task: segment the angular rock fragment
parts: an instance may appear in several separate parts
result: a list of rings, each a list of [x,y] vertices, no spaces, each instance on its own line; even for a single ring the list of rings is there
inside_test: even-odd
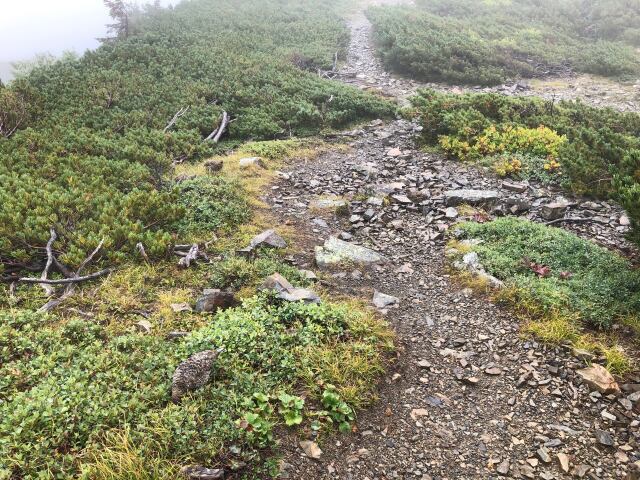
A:
[[[603,394],[616,394],[621,392],[618,384],[609,372],[603,367],[597,364],[594,364],[590,367],[578,370],[576,372],[583,380],[584,383],[594,390],[596,390]]]
[[[301,441],[300,446],[308,457],[314,459],[318,459],[322,456],[322,451],[316,443],[311,441]]]
[[[380,292],[376,290],[373,297],[373,303],[378,309],[382,309],[393,305],[397,305],[399,303],[399,299],[397,297],[385,294]]]
[[[243,158],[239,160],[239,166],[244,169],[252,167],[259,167],[265,169],[267,168],[267,166],[263,159],[259,157],[246,157],[248,158]]]
[[[233,293],[222,291],[218,289],[205,289],[202,296],[197,300],[195,310],[199,313],[214,313],[214,312],[236,306],[238,302]]]
[[[359,265],[369,265],[386,261],[383,256],[372,250],[361,246],[352,244],[338,239],[334,237],[331,237],[325,241],[324,245],[316,247],[315,252],[315,256],[317,265],[322,268],[330,267],[344,263],[351,263]]]
[[[278,273],[276,273],[266,278],[263,284],[263,289],[276,291],[278,298],[290,302],[296,302],[301,301],[305,303],[320,303],[321,301],[320,297],[312,291],[308,289],[294,287],[288,280]]]
[[[454,207],[459,205],[466,204],[473,206],[479,206],[492,207],[499,200],[499,194],[497,191],[489,190],[482,190],[463,189],[459,190],[452,190],[445,192],[445,202],[447,206]]]
[[[546,220],[551,221],[559,219],[563,217],[570,204],[565,201],[557,201],[544,205],[541,210],[540,215]]]
[[[509,180],[504,180],[502,183],[502,188],[506,190],[518,193],[522,193],[526,192],[529,187],[528,183],[524,182],[517,182]]]
[[[239,254],[244,255],[250,254],[259,248],[267,248],[282,249],[287,247],[286,241],[272,229],[270,229],[261,233],[253,238],[248,246],[238,251]]]
[[[211,469],[201,466],[189,466],[181,468],[181,474],[186,478],[190,480],[220,480],[224,478],[224,469]]]

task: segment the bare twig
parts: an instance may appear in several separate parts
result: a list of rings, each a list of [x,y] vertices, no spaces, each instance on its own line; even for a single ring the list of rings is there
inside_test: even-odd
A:
[[[136,248],[147,263],[150,261],[148,256],[145,250],[144,246],[140,241],[138,244],[137,242]]]
[[[179,267],[184,268],[189,268],[192,262],[196,261],[199,255],[199,248],[198,244],[193,244],[190,249],[186,256],[180,259],[179,264],[178,262]]]
[[[178,112],[176,112],[172,118],[166,126],[163,131],[163,133],[165,133],[173,127],[176,123],[178,119],[187,113],[190,107],[191,106],[189,106],[181,108]]]
[[[46,246],[47,257],[47,261],[44,269],[41,275],[41,280],[47,280],[50,269],[53,263],[54,254],[52,248],[53,244],[57,238],[56,230],[52,227],[50,229],[50,238]],[[44,290],[47,296],[52,296],[55,291],[51,286],[45,283],[40,284]]]
[[[557,219],[552,221],[546,222],[545,225],[552,225],[562,223],[580,223],[592,221],[592,219],[590,218],[560,218],[562,219]]]
[[[16,279],[17,282],[26,283],[31,284],[42,283],[50,285],[70,285],[79,283],[98,278],[107,274],[113,270],[109,268],[84,276],[76,276],[72,278],[59,279],[55,280],[50,279],[44,280],[39,278],[35,278],[25,277]]]
[[[99,252],[102,248],[103,244],[104,246],[105,239],[103,238],[98,245],[94,250],[81,264],[76,271],[74,277],[75,278],[79,277],[83,270],[92,262],[94,258]]]
[[[227,112],[223,110],[222,118],[220,123],[218,127],[213,131],[211,133],[204,141],[213,141],[214,143],[218,143],[221,137],[226,130],[230,122],[229,116]]]
[[[75,275],[74,274],[70,269],[63,264],[54,256],[53,258],[53,262],[59,272],[67,278],[71,278]]]

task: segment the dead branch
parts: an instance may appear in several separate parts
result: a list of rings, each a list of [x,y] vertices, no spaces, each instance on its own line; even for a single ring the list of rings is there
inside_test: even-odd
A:
[[[173,127],[176,123],[179,118],[185,115],[188,111],[190,107],[191,106],[189,106],[181,108],[178,112],[176,112],[172,118],[166,126],[163,131],[163,133],[165,133]]]
[[[338,59],[338,52],[335,52],[333,64],[332,71],[335,72],[337,71]]]
[[[588,218],[560,218],[562,219],[558,219],[551,221],[547,222],[543,225],[548,225],[546,226],[562,223],[580,223],[592,221],[592,219]]]
[[[190,249],[186,256],[180,259],[178,266],[185,269],[190,267],[191,263],[196,261],[199,255],[199,248],[198,244],[193,244]]]
[[[44,269],[41,275],[41,280],[47,280],[48,278],[49,271],[53,263],[54,254],[52,248],[53,244],[57,238],[56,230],[52,227],[50,229],[50,238],[46,246],[47,257],[47,261]],[[54,293],[54,289],[49,285],[45,283],[39,283],[44,290],[47,296],[52,296]]]
[[[92,262],[94,258],[102,248],[103,245],[105,241],[104,237],[98,245],[94,250],[80,265],[75,273],[74,278],[75,278],[79,277],[82,271]]]
[[[211,133],[204,141],[213,141],[213,143],[218,143],[221,137],[226,130],[230,122],[228,113],[225,111],[223,111],[222,118],[220,123],[218,127],[213,131]]]
[[[57,269],[61,274],[67,278],[71,278],[75,275],[74,274],[70,269],[63,264],[54,256],[53,257],[53,262]]]
[[[108,268],[99,271],[85,276],[76,276],[72,278],[59,279],[55,280],[49,279],[45,280],[38,278],[25,277],[16,279],[15,281],[18,282],[31,284],[42,283],[50,285],[72,285],[95,279],[108,274],[112,272],[112,269]]]
[[[147,263],[150,261],[148,256],[145,250],[144,246],[140,241],[138,244],[137,242],[136,248]]]

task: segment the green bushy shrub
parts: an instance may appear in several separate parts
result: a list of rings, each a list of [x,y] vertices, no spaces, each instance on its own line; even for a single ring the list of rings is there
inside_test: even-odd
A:
[[[303,71],[289,60],[295,54],[308,58],[314,67],[330,67],[335,51],[344,56],[349,32],[337,12],[342,0],[332,0],[319,10],[312,1],[250,0],[231,2],[193,0],[170,9],[149,8],[132,16],[129,36],[110,41],[79,58],[69,55],[56,62],[40,62],[24,71],[8,87],[0,86],[0,116],[11,130],[20,121],[19,129],[8,138],[0,125],[0,264],[40,264],[51,226],[61,235],[55,247],[62,262],[76,267],[104,236],[111,263],[134,251],[134,246],[141,241],[149,255],[160,256],[168,250],[181,209],[172,193],[163,189],[163,178],[173,162],[199,159],[215,152],[216,146],[202,140],[215,129],[224,110],[234,119],[224,140],[232,142],[318,133],[321,129],[341,127],[356,120],[390,115],[395,107],[382,99],[335,82],[320,79],[316,72]],[[190,108],[172,127],[164,131],[173,115],[185,106]],[[208,218],[210,224],[222,221]]]
[[[544,76],[547,72],[570,67],[575,71],[615,77],[630,77],[640,73],[640,56],[637,51],[637,32],[640,27],[640,7],[629,0],[617,0],[610,2],[595,2],[591,0],[517,0],[502,2],[467,0],[421,0],[414,6],[387,6],[369,8],[367,15],[373,24],[379,54],[388,68],[422,80],[475,85],[493,85],[521,77]]]
[[[640,115],[636,113],[623,113],[609,108],[601,109],[587,106],[579,102],[561,102],[557,104],[534,98],[516,98],[492,94],[450,95],[425,89],[413,99],[414,113],[423,124],[422,141],[429,145],[439,145],[452,155],[464,159],[478,159],[484,155],[507,153],[543,158],[544,180],[554,177],[576,193],[616,199],[627,210],[634,224],[636,236],[640,219],[637,193],[640,182]]]
[[[209,465],[230,460],[228,447],[241,448],[248,457],[236,459],[260,465],[254,448],[273,445],[274,427],[305,415],[291,394],[305,389],[311,399],[321,400],[325,384],[333,381],[339,400],[352,402],[369,396],[381,367],[383,351],[391,347],[388,329],[370,316],[346,305],[326,304],[281,303],[267,294],[246,300],[242,306],[216,314],[215,319],[179,342],[170,342],[160,336],[131,334],[110,337],[106,328],[86,320],[72,320],[62,326],[41,315],[22,312],[0,313],[0,479],[73,478],[83,469],[88,478],[96,478],[99,471],[112,470],[118,479],[140,474],[126,469],[151,464],[162,469],[163,478],[173,478],[181,465],[194,462]],[[170,403],[171,378],[176,366],[193,353],[222,346],[226,349],[215,364],[212,382],[182,399],[181,406]],[[253,410],[246,407],[256,394],[288,399],[281,407],[265,414],[265,436],[257,440],[236,423]],[[323,355],[327,348],[336,352],[339,361],[324,370],[314,358]],[[131,442],[139,458],[109,441],[122,437]],[[361,382],[354,392],[349,383],[356,379]],[[347,380],[336,383],[336,371]],[[248,478],[266,478],[258,474]]]
[[[491,274],[517,289],[530,300],[542,306],[543,310],[571,317],[577,315],[579,320],[591,327],[608,329],[615,323],[627,320],[640,312],[640,274],[630,266],[629,262],[615,253],[563,230],[516,218],[505,218],[482,224],[470,223],[461,226],[464,238],[481,239],[481,243],[473,247],[478,254],[483,267]],[[530,269],[530,263],[550,267],[549,275],[542,277]]]

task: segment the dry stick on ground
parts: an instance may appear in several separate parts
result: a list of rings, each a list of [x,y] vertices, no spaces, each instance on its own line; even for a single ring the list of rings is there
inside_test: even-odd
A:
[[[54,257],[52,248],[53,244],[57,238],[56,230],[52,227],[50,229],[50,238],[46,246],[47,257],[47,261],[44,269],[41,275],[41,280],[47,280],[48,278],[49,271],[53,263],[53,259]],[[43,289],[48,297],[52,296],[56,291],[48,284],[42,281],[40,284]]]
[[[78,276],[70,278],[60,279],[54,280],[50,279],[42,280],[44,279],[32,278],[26,277],[17,279],[18,282],[32,284],[39,283],[37,284],[54,285],[68,285],[80,283],[103,276],[114,270],[109,268],[84,276]]]
[[[223,110],[222,119],[219,126],[213,131],[211,133],[204,141],[213,141],[214,143],[218,143],[221,137],[226,130],[229,123],[229,116],[227,112]]]
[[[138,244],[137,242],[136,248],[147,263],[151,262],[150,261],[148,256],[145,250],[144,246],[140,241]]]
[[[178,266],[182,268],[189,268],[192,262],[196,261],[200,253],[198,244],[193,244],[190,249],[186,256],[185,256],[179,260]]]
[[[111,269],[106,269],[87,276],[81,276],[82,271],[88,266],[103,247],[105,240],[104,237],[94,250],[81,264],[76,271],[70,278],[54,281],[47,281],[51,284],[66,284],[67,286],[63,294],[59,298],[49,301],[37,311],[47,313],[48,312],[55,308],[67,299],[74,293],[76,285],[79,283],[104,276],[112,271]]]
[[[558,219],[551,221],[547,222],[543,225],[548,225],[546,226],[562,223],[579,223],[588,222],[592,220],[593,219],[587,218],[560,218],[562,219]]]
[[[174,126],[178,119],[187,113],[190,107],[191,106],[189,106],[181,108],[178,112],[177,111],[174,115],[165,128],[164,127],[163,133],[165,133]]]

